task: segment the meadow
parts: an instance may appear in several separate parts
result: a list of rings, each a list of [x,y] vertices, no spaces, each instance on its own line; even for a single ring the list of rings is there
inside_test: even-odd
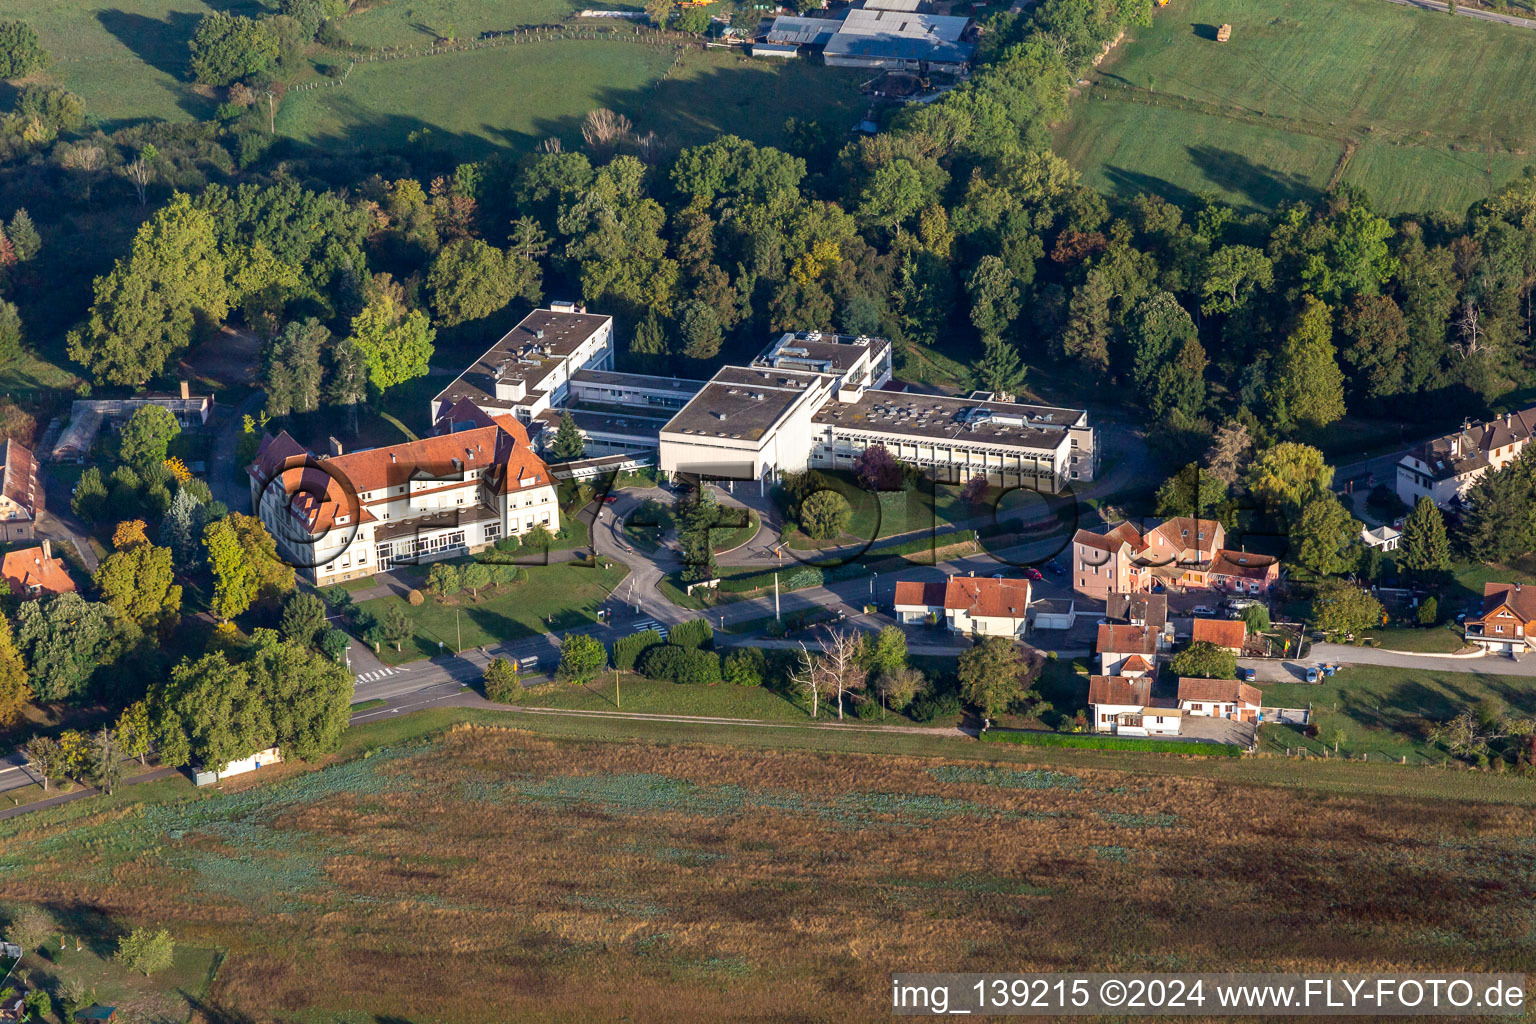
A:
[[[1128,197],[1146,191],[1185,199],[1209,191],[1243,208],[1270,209],[1286,201],[1312,198],[1336,181],[1364,188],[1379,208],[1390,213],[1438,210],[1459,213],[1536,161],[1536,128],[1524,114],[1536,75],[1536,32],[1365,0],[1319,4],[1301,0],[1175,0],[1155,14],[1153,27],[1134,30],[1095,71],[1058,134],[1057,149],[1098,189]],[[1215,42],[1216,26],[1233,25],[1230,43]]]
[[[1424,968],[1529,971],[1536,948],[1528,810],[1501,803],[1470,806],[1409,792],[1364,797],[1048,763],[1057,752],[1005,752],[992,762],[971,760],[978,745],[952,741],[931,758],[572,738],[473,724],[414,739],[396,719],[394,737],[314,772],[287,765],[263,783],[230,781],[222,794],[163,787],[140,804],[93,800],[0,825],[0,900],[44,906],[85,935],[143,924],[168,927],[184,944],[227,951],[205,1004],[211,1015],[313,1020],[728,1019],[862,1020],[884,1019],[890,970],[1208,970]]]

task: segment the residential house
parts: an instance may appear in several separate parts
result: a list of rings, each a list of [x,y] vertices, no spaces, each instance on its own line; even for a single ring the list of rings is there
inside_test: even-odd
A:
[[[1138,593],[1116,593],[1108,595],[1106,599],[1105,619],[1108,623],[1147,627],[1157,638],[1159,651],[1165,649],[1172,643],[1172,627],[1168,620],[1168,604],[1166,594]]]
[[[1111,594],[1173,589],[1182,590],[1211,588],[1214,584],[1209,571],[1231,552],[1224,551],[1225,531],[1219,521],[1175,516],[1144,530],[1128,522],[1118,523],[1102,534],[1080,529],[1074,536],[1072,575],[1076,592],[1104,601]]]
[[[45,539],[41,545],[7,552],[0,562],[0,574],[9,586],[12,594],[30,598],[42,597],[76,591],[76,585],[66,569],[64,560],[52,557],[50,541]]]
[[[1099,626],[1096,646],[1100,663],[1100,672],[1107,676],[1141,677],[1155,675],[1161,636],[1145,625],[1134,625],[1106,623]]]
[[[1470,644],[1474,644],[1494,653],[1522,653],[1536,645],[1531,636],[1531,624],[1536,618],[1536,586],[1529,589],[1519,583],[1490,583],[1485,584],[1481,612],[1474,618],[1468,618],[1465,623],[1465,639]]]
[[[1243,619],[1230,620],[1201,618],[1194,618],[1192,630],[1192,642],[1208,642],[1241,656],[1246,641],[1247,625]]]
[[[1376,548],[1384,551],[1394,551],[1398,549],[1401,533],[1387,524],[1376,528],[1368,528],[1362,527],[1361,536],[1362,541],[1367,547]]]
[[[1182,714],[1174,700],[1151,697],[1152,680],[1148,678],[1105,675],[1090,676],[1088,699],[1090,724],[1094,732],[1131,736],[1178,735]]]
[[[8,1024],[25,1021],[29,1015],[25,1005],[26,992],[24,986],[18,985],[12,986],[5,984],[0,984],[0,992],[9,991],[9,995],[0,997],[0,1024]]]
[[[1180,678],[1178,689],[1178,706],[1185,713],[1192,716],[1224,718],[1244,722],[1259,722],[1262,701],[1261,691],[1252,685],[1234,680],[1191,678]]]
[[[33,540],[36,517],[43,491],[39,481],[38,466],[32,452],[14,439],[7,439],[3,451],[4,463],[0,470],[0,541]]]
[[[912,581],[897,582],[894,609],[899,622],[912,624],[942,617],[951,632],[974,636],[1006,636],[1021,638],[1026,634],[1031,588],[1029,580],[955,576],[944,582],[923,583]]]
[[[1440,507],[1447,508],[1466,496],[1471,487],[1488,471],[1502,469],[1517,457],[1529,441],[1536,426],[1536,406],[1476,424],[1465,420],[1461,430],[1416,445],[1401,456],[1397,465],[1396,491],[1401,500],[1411,508],[1420,497],[1428,496]]]
[[[1209,589],[1237,594],[1266,595],[1279,577],[1279,558],[1241,551],[1220,550],[1206,568],[1205,573]]]
[[[548,468],[534,451],[521,422],[511,414],[494,414],[470,401],[452,406],[437,419],[440,434],[406,443],[345,454],[333,440],[331,454],[317,458],[285,432],[265,440],[249,470],[253,500],[281,555],[312,583],[322,586],[383,572],[399,563],[414,564],[457,556],[482,549],[501,538],[542,526],[553,533],[560,529],[556,490]]]

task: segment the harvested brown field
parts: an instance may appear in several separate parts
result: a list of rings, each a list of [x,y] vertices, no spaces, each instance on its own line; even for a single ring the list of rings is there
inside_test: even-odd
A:
[[[58,907],[88,907],[123,925],[168,926],[181,941],[228,949],[210,1001],[258,1020],[790,1020],[883,1020],[891,970],[1536,970],[1536,843],[1526,808],[1411,798],[1331,796],[1202,779],[1084,768],[1067,770],[910,757],[551,739],[518,730],[462,725],[438,737],[217,796],[17,823],[0,832],[0,897]]]

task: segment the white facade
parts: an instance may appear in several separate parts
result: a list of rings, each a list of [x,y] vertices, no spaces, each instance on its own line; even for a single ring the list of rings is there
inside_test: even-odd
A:
[[[1177,709],[1151,707],[1140,705],[1099,704],[1092,707],[1094,732],[1131,737],[1178,735],[1182,717]]]
[[[263,767],[281,763],[283,759],[279,748],[273,747],[252,754],[245,758],[230,762],[218,770],[211,771],[204,769],[194,773],[194,784],[199,787],[216,783],[222,779],[255,771]]]

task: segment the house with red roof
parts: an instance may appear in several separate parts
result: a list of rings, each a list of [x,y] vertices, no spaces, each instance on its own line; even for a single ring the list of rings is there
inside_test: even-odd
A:
[[[1177,705],[1183,713],[1193,716],[1216,717],[1245,722],[1255,722],[1259,720],[1262,703],[1262,692],[1250,684],[1235,680],[1192,678],[1179,678]]]
[[[43,492],[39,479],[39,468],[32,452],[14,439],[7,439],[2,450],[4,462],[0,469],[0,541],[30,540],[34,538],[35,522]]]
[[[438,417],[439,434],[401,444],[344,454],[334,439],[328,456],[315,456],[285,432],[265,439],[248,471],[254,501],[281,554],[313,583],[321,586],[383,572],[397,564],[414,564],[462,555],[541,526],[553,533],[560,528],[556,489],[548,467],[531,447],[526,430],[513,416],[502,417],[466,403]]]
[[[973,636],[1008,636],[1021,638],[1026,634],[1031,591],[1028,579],[1001,579],[986,577],[954,576],[943,582],[899,581],[896,586],[894,611],[899,622],[912,624],[943,619],[951,631]]]
[[[1161,639],[1160,634],[1145,624],[1104,623],[1097,628],[1096,648],[1100,662],[1100,672],[1107,676],[1146,677],[1155,676]]]
[[[0,574],[9,586],[12,594],[30,598],[36,598],[77,591],[75,583],[67,571],[63,560],[52,556],[51,542],[45,539],[41,545],[7,552],[0,562]]]
[[[1073,539],[1072,581],[1075,592],[1097,600],[1106,600],[1110,594],[1154,591],[1225,590],[1255,594],[1265,593],[1279,574],[1278,559],[1225,548],[1225,528],[1216,520],[1174,516],[1144,530],[1129,522],[1118,523],[1101,533],[1078,529]]]
[[[1128,736],[1178,735],[1183,715],[1175,700],[1151,697],[1152,679],[1147,677],[1132,677],[1105,675],[1090,676],[1088,698],[1090,727],[1096,732]]]
[[[1536,587],[1527,590],[1523,584],[1490,582],[1485,584],[1481,613],[1465,621],[1465,638],[1467,642],[1495,653],[1521,653],[1536,645],[1531,636],[1532,624],[1536,617]]]
[[[1242,619],[1233,620],[1194,618],[1192,628],[1192,642],[1208,642],[1241,656],[1246,639],[1247,631],[1247,623]]]

